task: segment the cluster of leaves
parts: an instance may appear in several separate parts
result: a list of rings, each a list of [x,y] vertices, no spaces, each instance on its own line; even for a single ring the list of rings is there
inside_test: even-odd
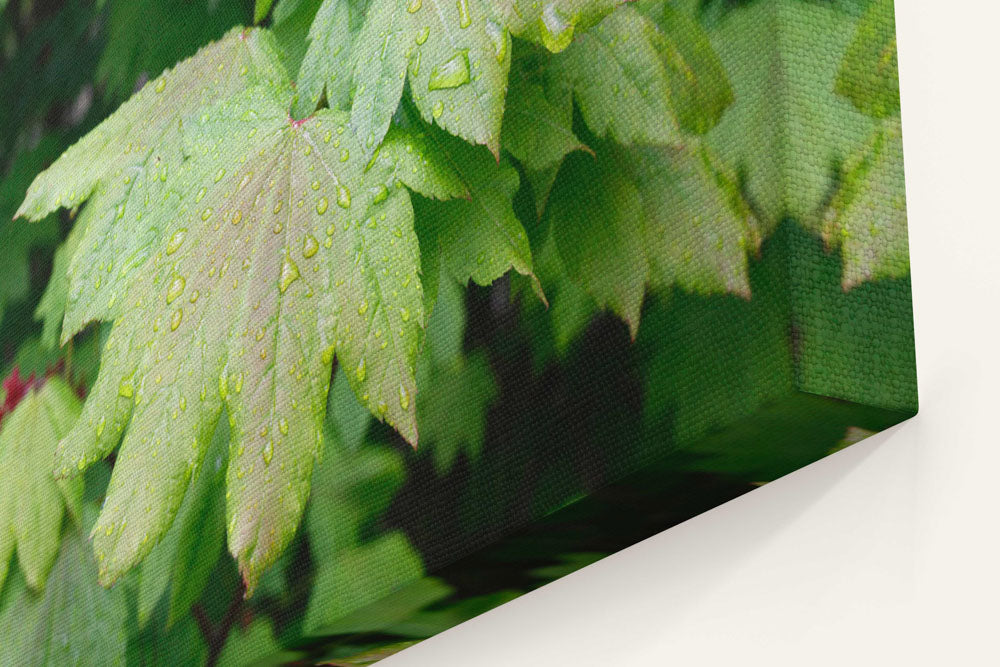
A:
[[[27,275],[31,248],[51,245],[69,227],[36,310],[44,356],[92,345],[101,370],[89,376],[83,408],[58,377],[28,391],[20,409],[59,411],[27,456],[13,432],[25,417],[10,416],[0,429],[0,461],[23,475],[25,507],[0,505],[0,632],[19,620],[5,611],[22,594],[42,620],[52,608],[43,587],[48,571],[73,573],[53,591],[69,595],[82,573],[123,587],[87,593],[97,618],[124,624],[132,595],[139,626],[198,633],[192,615],[227,543],[248,595],[288,589],[287,549],[304,517],[315,574],[302,632],[347,632],[337,619],[423,573],[422,558],[402,533],[371,531],[406,479],[394,441],[422,442],[439,476],[481,451],[496,382],[485,352],[466,349],[464,286],[489,285],[509,272],[525,313],[543,309],[559,356],[602,309],[616,314],[639,341],[646,300],[683,296],[734,295],[766,314],[769,300],[752,289],[753,256],[783,218],[793,217],[843,253],[842,285],[907,274],[898,91],[891,0],[875,0],[858,20],[860,1],[821,6],[804,0],[758,0],[742,3],[582,0],[490,2],[474,0],[257,0],[255,28],[235,27],[241,12],[225,3],[184,2],[184,21],[156,2],[109,6],[108,44],[93,74],[110,104],[135,94],[39,174],[76,133],[4,147],[13,156],[0,190],[0,213],[12,232],[10,267]],[[242,644],[276,650],[275,630],[262,618],[245,628]],[[117,449],[109,480],[100,477],[101,506],[82,502],[84,484]],[[212,661],[240,658],[223,633],[208,649]],[[0,289],[0,305],[26,297],[27,277]],[[143,40],[139,24],[170,26],[174,39]],[[712,418],[700,412],[690,437],[711,429]],[[15,550],[21,573],[2,580]],[[33,511],[38,530],[18,533]]]

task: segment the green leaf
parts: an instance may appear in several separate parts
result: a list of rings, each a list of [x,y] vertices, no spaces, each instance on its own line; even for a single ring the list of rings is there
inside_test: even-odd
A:
[[[734,102],[734,95],[725,69],[700,23],[684,12],[668,4],[661,4],[651,15],[662,32],[652,32],[652,41],[664,62],[669,82],[671,100],[680,126],[686,133],[703,134],[719,123],[724,111]]]
[[[172,525],[162,540],[143,562],[139,571],[138,600],[138,618],[140,626],[145,626],[150,619],[158,602],[169,590],[166,625],[169,627],[186,615],[192,605],[200,596],[223,549],[225,538],[225,465],[230,432],[224,421],[220,422],[202,466],[195,472],[190,490],[186,493]]]
[[[551,306],[547,311],[539,314],[548,326],[548,331],[537,331],[532,335],[539,361],[547,361],[550,352],[563,357],[567,352],[571,344],[586,327],[598,310],[593,298],[582,288],[569,277],[558,251],[551,227],[550,231],[538,253],[536,264],[543,287],[550,300]],[[552,344],[550,349],[546,349],[543,339],[545,335],[550,336]]]
[[[901,124],[899,118],[884,120],[868,145],[844,165],[840,187],[833,199],[824,219],[823,236],[828,246],[841,248],[843,265],[842,286],[846,290],[866,281],[905,277],[910,270],[908,247],[906,201]]]
[[[44,593],[36,593],[29,589],[18,574],[13,575],[0,596],[0,664],[125,665],[128,605],[125,589],[105,590],[94,584],[97,568],[82,532],[75,526],[69,526],[58,550],[59,554],[50,574]]]
[[[365,527],[385,511],[406,477],[401,458],[387,446],[361,443],[370,417],[358,413],[344,386],[345,373],[338,371],[330,396],[327,424],[326,454],[315,470],[313,483],[315,490],[306,517],[312,555],[318,566],[304,621],[307,634],[377,599],[402,583],[420,576],[423,572],[421,560],[403,534],[394,532],[383,534],[371,541],[365,537]]]
[[[592,26],[617,6],[629,0],[554,0],[543,3],[530,0],[502,0],[498,2],[491,2],[489,6],[498,24],[507,26],[513,35],[542,45],[552,52],[557,53],[568,47],[574,36]]]
[[[635,184],[617,169],[615,162],[582,155],[569,158],[561,170],[558,182],[552,193],[548,210],[555,241],[569,276],[595,299],[599,307],[611,309],[627,323],[634,339],[639,324],[640,310],[649,273],[649,265],[644,248],[644,217],[641,196]]]
[[[408,192],[395,187],[392,171],[375,165],[365,173],[361,149],[343,114],[325,110],[306,122],[289,122],[284,100],[291,97],[286,82],[259,76],[277,70],[275,56],[249,34],[236,34],[146,88],[36,180],[24,207],[36,216],[62,199],[77,203],[96,188],[97,194],[84,211],[100,234],[88,228],[72,265],[101,271],[75,301],[72,286],[67,323],[97,318],[116,320],[106,346],[100,374],[79,422],[60,447],[58,466],[65,474],[105,456],[125,433],[93,544],[102,561],[102,581],[108,584],[144,557],[169,527],[187,489],[190,473],[201,463],[224,402],[233,428],[227,479],[229,544],[251,592],[260,573],[277,557],[293,535],[307,497],[312,464],[318,450],[331,364],[335,352],[357,396],[379,417],[416,443],[414,365],[423,322],[418,250]],[[102,169],[81,160],[79,147],[122,146],[131,116],[142,113],[146,103],[144,132],[127,135],[142,147],[139,167],[154,154],[177,156],[165,181],[155,170],[133,190],[120,191],[114,165],[130,158],[111,154]],[[188,102],[184,95],[167,115],[155,96],[206,69],[220,73],[216,90],[227,86],[228,66],[236,80],[258,80],[260,86],[237,93],[178,124],[176,118]],[[125,234],[115,223],[118,210],[135,231]],[[166,137],[152,137],[139,144],[158,125]],[[117,242],[92,245],[87,236]],[[107,245],[117,245],[120,253],[110,258]],[[229,52],[218,68],[219,48]],[[108,201],[111,190],[123,198]],[[76,164],[83,173],[67,173]]]
[[[221,667],[240,667],[250,664],[280,651],[281,647],[275,637],[271,621],[265,618],[258,618],[245,628],[235,625],[228,635],[224,646],[215,664]]]
[[[61,207],[76,209],[89,197],[90,201],[75,223],[84,228],[79,244],[89,252],[76,254],[70,264],[71,285],[63,335],[64,342],[91,320],[99,319],[113,320],[121,314],[123,303],[108,296],[121,290],[132,270],[149,259],[158,227],[148,227],[147,201],[154,203],[170,198],[183,159],[181,129],[185,120],[200,109],[251,85],[281,85],[285,78],[272,56],[273,45],[265,32],[253,31],[243,33],[239,29],[231,31],[225,38],[200,50],[198,54],[152,81],[101,124],[66,151],[56,163],[36,177],[16,214],[36,220]],[[142,228],[134,234],[119,234],[122,219]]]
[[[351,116],[354,127],[370,156],[383,139],[401,98],[405,79],[409,78],[412,98],[424,119],[472,143],[486,145],[495,155],[499,154],[500,133],[511,53],[509,34],[489,18],[482,0],[373,0],[355,44],[354,93]]]
[[[367,0],[324,0],[310,26],[308,36],[309,44],[297,76],[298,97],[294,107],[295,116],[300,118],[308,116],[314,110],[325,93],[328,105],[331,109],[349,109],[351,105],[351,91],[355,44],[368,4]]]
[[[610,146],[598,151],[597,158],[580,155],[568,157],[553,190],[547,212],[565,273],[595,299],[599,307],[611,309],[627,323],[634,338],[638,328],[640,311],[647,283],[661,289],[676,285],[688,291],[707,294],[729,292],[749,297],[747,277],[747,250],[756,247],[757,232],[748,208],[739,197],[735,183],[699,141],[684,147],[623,148]]]
[[[254,11],[254,23],[260,23],[269,13],[274,0],[255,0]]]
[[[74,225],[66,239],[57,249],[54,255],[51,275],[48,284],[39,301],[34,314],[35,319],[43,322],[43,329],[41,337],[42,344],[49,349],[59,348],[66,301],[68,297],[70,279],[69,272],[70,263],[77,250],[83,231],[83,225]]]
[[[712,32],[712,41],[732,81],[736,101],[708,135],[709,141],[724,161],[743,175],[743,185],[768,232],[786,215],[811,225],[818,216],[834,184],[837,163],[855,151],[871,132],[871,121],[833,91],[836,72],[853,31],[854,16],[823,3],[804,2],[800,0],[774,0],[741,5],[728,12]]]
[[[394,127],[389,132],[374,159],[382,163],[385,168],[392,169],[396,178],[412,190],[426,197],[441,200],[460,198],[467,199],[471,196],[467,185],[455,167],[438,153],[439,146],[434,136],[440,137],[439,133],[435,134],[430,128],[412,127],[404,128]]]
[[[451,165],[468,194],[468,198],[442,202],[420,199],[415,201],[422,242],[440,246],[442,264],[463,286],[471,279],[479,285],[488,285],[512,268],[523,275],[532,275],[532,260],[527,234],[514,212],[512,199],[519,186],[517,171],[504,160],[499,165],[485,150],[431,129],[427,133],[433,151],[443,162]]]
[[[321,0],[281,0],[275,7],[270,32],[273,36],[279,58],[285,70],[289,75],[300,70],[305,60],[309,44],[308,39],[311,27],[321,6]],[[295,118],[308,116],[312,109],[303,109],[305,113],[300,116],[296,113]],[[293,105],[296,110],[302,102],[300,95]]]
[[[576,150],[588,150],[574,133],[572,127],[573,116],[572,89],[563,82],[548,80],[536,81],[520,70],[517,76],[512,76],[508,97],[508,107],[504,117],[502,137],[504,147],[530,171],[542,171],[560,164],[565,155]]]
[[[70,481],[54,479],[51,472],[53,458],[59,439],[68,432],[80,409],[78,399],[61,378],[52,377],[40,388],[31,389],[12,412],[4,419],[0,433],[0,479],[4,480],[5,490],[0,502],[0,589],[3,585],[14,550],[28,586],[35,591],[41,590],[59,551],[60,537],[65,510],[77,522],[81,521],[80,506],[83,490],[82,478]]]
[[[380,536],[375,540],[353,548],[343,550],[335,556],[328,556],[326,561],[318,568],[315,582],[305,615],[304,626],[306,634],[311,635],[327,632],[327,625],[347,614],[375,601],[391,592],[401,584],[415,579],[423,575],[423,567],[420,557],[402,533],[395,532]]]
[[[425,351],[418,363],[417,382],[422,388],[421,401],[418,406],[418,420],[421,425],[424,441],[429,443],[437,472],[443,475],[448,471],[460,453],[464,452],[472,459],[477,457],[482,448],[485,432],[486,408],[498,396],[493,374],[485,354],[479,351],[466,355],[462,349],[465,326],[464,292],[452,279],[441,282],[434,318],[429,323],[426,336]]]
[[[422,577],[380,598],[372,603],[329,622],[318,628],[317,634],[337,635],[381,632],[402,623],[425,607],[435,604],[449,597],[455,591],[442,580],[434,577]]]
[[[621,152],[617,159],[619,167],[630,174],[640,193],[646,220],[645,239],[653,285],[662,288],[676,285],[688,291],[703,294],[727,292],[750,298],[750,290],[747,275],[747,251],[759,248],[760,233],[749,209],[740,196],[735,179],[703,143],[693,141],[683,148],[647,148]]]
[[[555,58],[554,64],[570,82],[584,119],[591,130],[600,137],[610,136],[622,144],[673,144],[681,139],[671,99],[670,81],[664,61],[656,45],[660,39],[658,27],[648,18],[630,7],[622,7],[612,13],[593,29],[577,38],[566,51]]]
[[[873,117],[880,118],[898,114],[900,110],[899,84],[895,28],[894,5],[892,0],[875,0],[858,22],[855,34],[848,47],[836,79],[836,92],[848,98],[857,109]]]

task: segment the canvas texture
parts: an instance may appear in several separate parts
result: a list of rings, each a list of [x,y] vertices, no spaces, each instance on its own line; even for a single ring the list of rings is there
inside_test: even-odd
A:
[[[0,1],[0,267],[0,665],[370,664],[913,416],[917,399],[895,23],[892,0],[462,0]]]

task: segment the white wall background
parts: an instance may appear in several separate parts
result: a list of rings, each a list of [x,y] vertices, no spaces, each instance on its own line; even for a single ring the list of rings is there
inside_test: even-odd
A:
[[[896,0],[921,413],[913,420],[786,477],[421,644],[383,663],[388,667],[460,667],[672,665],[1000,665],[1000,403],[1000,28],[1000,4],[987,0]]]

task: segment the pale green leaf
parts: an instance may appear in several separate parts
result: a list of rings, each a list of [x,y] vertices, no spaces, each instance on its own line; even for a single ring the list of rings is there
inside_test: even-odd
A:
[[[664,61],[656,46],[659,30],[652,20],[630,7],[621,7],[579,38],[555,59],[555,63],[571,83],[583,117],[590,129],[600,137],[610,136],[621,144],[671,144],[679,141],[680,135],[671,99],[670,82]]]
[[[52,477],[52,464],[59,439],[69,431],[80,410],[79,402],[71,389],[61,378],[52,377],[40,388],[32,388],[0,426],[0,479],[4,480],[4,492],[0,497],[0,589],[3,584],[14,551],[28,586],[36,591],[42,589],[58,552],[64,514],[68,511],[77,523],[80,519],[80,505],[83,489],[82,480],[57,480]]]
[[[854,16],[825,4],[796,0],[773,0],[736,7],[726,14],[710,35],[732,81],[736,101],[707,136],[724,162],[743,174],[744,188],[769,231],[786,215],[813,226],[834,184],[837,163],[855,151],[871,132],[872,121],[855,109],[849,101],[833,92],[836,73],[853,32]]]
[[[640,193],[645,218],[644,245],[650,264],[652,285],[659,287],[678,286],[688,291],[702,294],[731,293],[750,298],[747,252],[759,247],[759,231],[749,209],[740,197],[735,181],[701,143],[692,141],[685,147],[654,147],[620,151],[617,160],[618,167],[630,174]]]
[[[486,145],[495,156],[499,156],[501,127],[512,48],[509,32],[489,18],[489,0],[396,0],[401,4],[406,3],[411,20],[411,32],[417,45],[408,68],[412,98],[424,119],[471,143]]]
[[[848,48],[836,79],[836,91],[849,99],[861,111],[869,115],[880,118],[897,114],[900,110],[899,84],[895,27],[894,4],[892,0],[875,0],[859,21],[855,34]]]
[[[636,333],[646,285],[662,289],[677,286],[688,291],[705,294],[729,292],[749,297],[747,251],[757,247],[759,236],[754,219],[740,196],[733,177],[724,171],[700,142],[691,140],[686,146],[625,148],[611,145],[599,150],[596,158],[582,155],[568,157],[553,190],[547,213],[565,273],[595,299],[598,306],[611,309],[628,324],[633,337]],[[569,326],[579,328],[588,309],[585,301],[578,298],[571,305]]]
[[[63,342],[89,322],[98,319],[113,320],[121,314],[124,303],[110,296],[121,292],[132,271],[150,258],[155,241],[170,218],[149,208],[176,195],[175,179],[183,161],[181,131],[184,121],[198,110],[248,86],[259,84],[281,86],[284,78],[273,56],[273,48],[265,32],[235,29],[223,39],[202,49],[198,54],[149,82],[144,88],[101,124],[66,151],[56,163],[36,177],[17,213],[36,221],[60,207],[75,209],[90,199],[75,224],[83,228],[80,244],[88,252],[76,254],[70,264],[71,282],[63,333]],[[120,234],[123,225],[136,224],[136,233]]]
[[[126,637],[128,626],[128,604],[125,589],[105,590],[95,584],[97,567],[82,531],[77,526],[68,526],[58,550],[58,556],[43,593],[35,593],[25,585],[19,574],[13,575],[0,596],[0,665],[125,665]]]
[[[660,30],[652,32],[652,41],[664,62],[669,82],[671,100],[679,125],[686,132],[702,135],[716,125],[734,99],[726,71],[700,23],[684,12],[668,4],[656,3],[656,7],[651,16]]]
[[[371,155],[383,139],[401,98],[405,82],[407,65],[415,44],[416,29],[404,0],[372,0],[361,29],[354,42],[353,54],[355,61],[353,80],[354,92],[351,109],[351,123],[363,143],[367,154]]]
[[[309,44],[296,79],[298,95],[294,109],[296,117],[306,117],[314,110],[325,93],[328,106],[333,109],[349,109],[351,105],[351,89],[353,72],[355,44],[368,4],[367,0],[324,0],[309,29]]]
[[[106,455],[125,434],[93,543],[102,563],[102,581],[111,582],[146,555],[169,527],[187,489],[190,474],[201,462],[224,403],[234,429],[227,475],[229,543],[251,592],[260,573],[275,560],[295,532],[308,492],[312,464],[318,450],[333,353],[347,370],[353,391],[372,412],[416,443],[414,365],[423,321],[418,250],[408,192],[395,186],[393,171],[376,165],[366,172],[361,149],[343,114],[325,110],[306,122],[289,122],[286,104],[291,95],[284,84],[267,81],[195,114],[169,137],[184,144],[166,181],[152,174],[143,187],[123,192],[121,224],[112,205],[90,220],[123,245],[110,274],[102,262],[108,248],[82,240],[74,265],[104,267],[93,290],[88,318],[114,319],[98,378],[78,423],[60,447],[58,468],[66,474]],[[38,179],[24,207],[35,213],[55,204],[66,186],[54,181],[80,160],[75,148]],[[261,72],[276,68],[274,56],[251,42],[251,35],[235,34],[234,63],[224,62],[239,79],[251,76],[239,66],[245,56]],[[93,135],[117,146],[125,139],[115,133],[130,126],[121,116],[141,112],[132,100],[78,145],[87,145]],[[109,203],[100,186],[107,175],[91,167],[89,178],[77,177],[76,203],[96,187],[98,194],[82,215]],[[179,77],[205,69],[204,54],[178,67]],[[158,111],[156,81],[136,97]],[[148,155],[167,151],[163,139]],[[75,304],[71,287],[69,321]]]
[[[545,3],[532,0],[500,0],[489,3],[490,8],[498,24],[506,25],[515,36],[541,44],[554,53],[565,49],[572,41],[574,36],[592,26],[617,6],[629,0],[551,0]]]
[[[843,267],[842,284],[845,290],[864,282],[884,278],[903,278],[909,273],[909,262],[902,136],[900,121],[896,118],[885,120],[866,147],[845,164],[839,189],[824,217],[823,235],[827,245],[841,248]]]
[[[146,625],[160,599],[169,591],[166,624],[172,625],[187,613],[192,605],[200,596],[223,549],[225,538],[224,502],[226,461],[229,438],[229,430],[225,422],[220,422],[207,455],[183,500],[172,525],[162,540],[142,563],[138,579],[138,618],[140,626]]]
[[[54,256],[51,276],[44,292],[38,303],[34,315],[35,319],[43,322],[41,341],[46,348],[53,349],[59,346],[66,301],[68,297],[70,278],[68,271],[71,260],[77,249],[83,230],[83,225],[74,225],[66,239],[57,249]]]
[[[442,265],[463,285],[471,279],[479,285],[488,285],[512,268],[523,275],[532,275],[531,252],[526,232],[514,212],[512,199],[519,186],[519,178],[515,169],[504,160],[498,165],[489,152],[431,129],[428,133],[434,153],[446,163],[451,165],[469,194],[468,198],[442,202],[420,199],[415,201],[418,223],[421,228],[421,242],[440,244]]]
[[[470,197],[468,187],[454,166],[437,153],[438,147],[429,128],[413,127],[403,128],[394,126],[386,136],[378,151],[376,159],[386,167],[392,169],[399,180],[413,191],[430,198],[440,200]]]
[[[487,16],[486,5],[480,0],[373,0],[354,47],[355,63],[353,82],[352,122],[369,156],[381,142],[399,103],[407,76],[413,100],[424,119],[472,143],[485,145],[498,156],[511,47],[509,33]]]

